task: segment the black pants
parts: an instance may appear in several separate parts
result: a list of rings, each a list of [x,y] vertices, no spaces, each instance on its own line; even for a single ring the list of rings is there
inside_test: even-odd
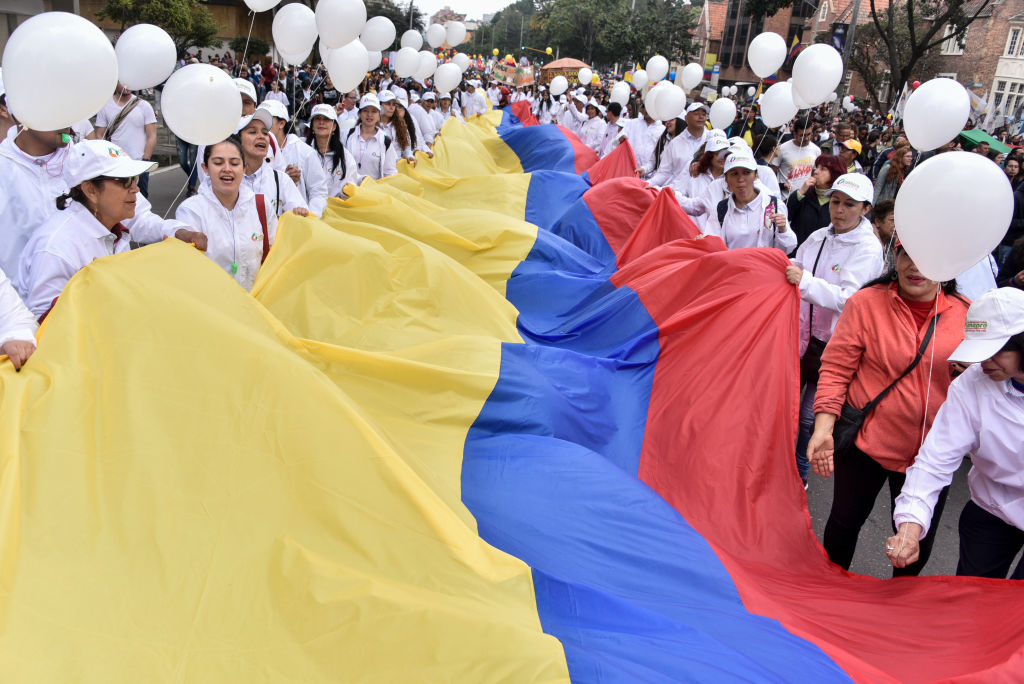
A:
[[[834,495],[831,510],[823,535],[823,545],[831,561],[848,570],[852,561],[861,527],[870,515],[876,498],[883,485],[888,482],[891,507],[900,492],[905,480],[905,473],[887,470],[854,445],[844,457],[836,457],[834,465]],[[893,576],[915,576],[919,574],[927,562],[931,552],[935,534],[948,493],[948,486],[942,490],[937,503],[928,535],[920,541],[920,559],[904,568],[893,568]],[[880,549],[884,540],[877,540]]]
[[[984,510],[972,501],[968,501],[961,514],[959,522],[960,548],[957,575],[1005,579],[1014,558],[1024,545],[1024,532]],[[1017,565],[1010,579],[1015,580],[1024,580],[1024,560]]]

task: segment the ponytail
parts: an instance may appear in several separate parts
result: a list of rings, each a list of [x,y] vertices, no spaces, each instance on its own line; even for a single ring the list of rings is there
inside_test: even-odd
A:
[[[67,193],[65,193],[56,198],[56,208],[59,210],[65,210],[71,200],[88,207],[87,200],[80,186],[76,186]]]

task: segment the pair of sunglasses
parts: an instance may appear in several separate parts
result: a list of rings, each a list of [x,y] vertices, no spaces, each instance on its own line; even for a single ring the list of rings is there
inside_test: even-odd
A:
[[[121,184],[126,189],[130,188],[134,185],[138,183],[139,177],[138,175],[130,177],[119,177],[117,178],[101,176],[95,180],[112,181]]]

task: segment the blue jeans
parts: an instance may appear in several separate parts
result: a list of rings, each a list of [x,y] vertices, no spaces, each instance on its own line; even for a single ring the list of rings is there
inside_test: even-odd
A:
[[[148,199],[148,191],[149,171],[140,175],[138,179],[138,184],[141,194]]]
[[[804,387],[803,397],[800,404],[798,431],[796,446],[796,460],[799,474],[803,482],[807,483],[810,467],[810,463],[806,453],[814,425],[814,414],[813,407],[817,385],[816,381],[807,383]]]
[[[197,158],[198,147],[179,138],[176,138],[176,145],[179,165],[186,174],[189,174],[188,183],[189,188],[194,188],[197,184]]]

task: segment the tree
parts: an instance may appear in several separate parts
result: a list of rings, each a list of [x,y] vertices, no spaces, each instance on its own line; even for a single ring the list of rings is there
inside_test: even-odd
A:
[[[410,28],[410,12],[412,16],[411,28],[421,32],[425,29],[424,14],[415,6],[415,2],[404,3],[404,7],[398,5],[392,0],[366,0],[367,17],[383,16],[392,21],[396,29],[396,33],[399,38],[404,32]]]
[[[937,47],[952,36],[963,39],[970,24],[996,0],[895,0],[880,12],[876,6],[876,0],[868,0],[869,22],[857,26],[857,33],[867,33],[864,43],[857,35],[850,62],[865,81],[873,80],[878,88],[882,83],[878,76],[887,67],[891,74],[886,91],[877,105],[890,103],[931,49]],[[756,19],[772,15],[780,10],[806,0],[744,0],[744,14]]]
[[[175,43],[179,56],[189,47],[203,48],[217,45],[215,38],[219,27],[211,13],[197,0],[107,0],[105,5],[97,12],[97,17],[120,24],[119,32],[137,23],[150,23],[165,29]]]
[[[254,37],[239,36],[229,41],[229,46],[230,50],[239,56],[240,61],[246,61],[248,57],[256,56],[261,57],[269,53],[271,46],[266,40]]]

